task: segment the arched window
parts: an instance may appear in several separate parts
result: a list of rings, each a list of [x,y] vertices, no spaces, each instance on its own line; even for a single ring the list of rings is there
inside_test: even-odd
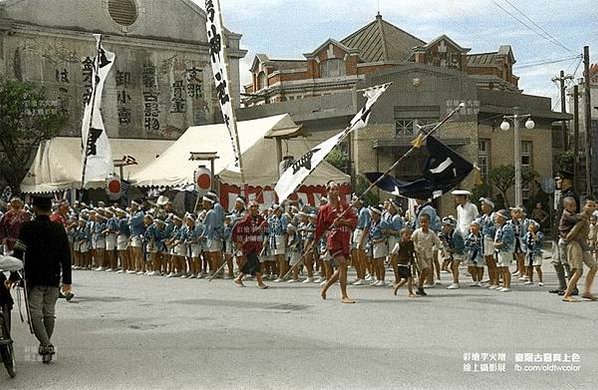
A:
[[[328,78],[344,76],[346,75],[346,66],[344,61],[340,59],[328,59],[320,64],[320,72],[321,78]]]
[[[267,87],[267,77],[265,73],[263,71],[259,73],[257,79],[257,90],[260,90]]]

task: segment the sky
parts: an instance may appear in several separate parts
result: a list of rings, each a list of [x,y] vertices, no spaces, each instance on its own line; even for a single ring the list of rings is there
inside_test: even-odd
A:
[[[553,106],[559,106],[559,89],[551,80],[562,70],[578,79],[583,76],[583,65],[580,61],[584,45],[590,45],[591,63],[598,63],[598,1],[592,0],[345,0],[220,0],[225,25],[232,31],[243,34],[240,45],[249,52],[242,61],[240,69],[242,85],[250,82],[249,68],[257,52],[279,59],[303,59],[303,53],[311,52],[329,38],[340,40],[374,20],[376,14],[379,10],[386,21],[427,42],[443,34],[447,35],[463,47],[471,48],[470,54],[496,51],[500,45],[511,45],[517,62],[513,72],[521,78],[519,86],[526,93],[553,98]],[[193,0],[203,8],[204,0]]]

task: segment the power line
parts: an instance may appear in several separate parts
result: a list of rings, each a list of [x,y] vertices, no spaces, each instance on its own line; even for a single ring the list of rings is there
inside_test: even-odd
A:
[[[546,60],[540,60],[535,62],[525,63],[521,65],[517,65],[517,63],[515,66],[517,70],[539,66],[541,66],[558,63],[572,61],[570,60],[575,60],[582,57],[578,56],[575,56],[577,57],[572,57],[560,59]]]
[[[555,43],[571,53],[575,53],[574,51],[568,48],[562,44],[553,36],[542,27],[529,17],[512,3],[508,0],[503,0],[507,3],[535,26],[541,30],[548,37]]]
[[[493,3],[502,10],[506,13],[525,27],[536,34],[537,35],[550,42],[560,47],[561,47],[567,51],[574,53],[572,50],[564,46],[557,41],[553,40],[545,35],[542,34],[538,32],[538,31],[531,27],[519,18],[499,4],[496,0],[492,0]]]

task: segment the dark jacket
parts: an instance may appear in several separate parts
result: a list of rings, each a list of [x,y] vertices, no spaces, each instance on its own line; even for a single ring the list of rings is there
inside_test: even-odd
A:
[[[61,271],[62,271],[62,283],[71,285],[71,253],[65,229],[60,223],[50,221],[49,216],[41,215],[34,220],[23,224],[15,249],[15,257],[22,259],[24,263],[25,275],[27,287],[40,286],[59,287]]]

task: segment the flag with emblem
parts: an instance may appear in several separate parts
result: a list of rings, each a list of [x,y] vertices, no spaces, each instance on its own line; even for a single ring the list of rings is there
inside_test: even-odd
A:
[[[337,145],[345,139],[350,133],[367,125],[371,112],[373,106],[378,99],[387,89],[392,83],[388,83],[365,89],[364,94],[367,100],[364,106],[353,118],[348,126],[344,130],[321,143],[307,152],[286,169],[280,177],[275,187],[275,191],[278,197],[279,202],[285,201],[317,167],[332,150]]]
[[[96,46],[97,52],[93,65],[91,98],[89,102],[85,105],[82,123],[82,144],[83,148],[82,163],[82,189],[89,183],[95,181],[105,181],[109,175],[113,173],[114,168],[110,143],[105,128],[100,110],[103,90],[107,76],[111,69],[115,59],[115,54],[106,50],[102,46],[101,35],[97,34],[93,34],[96,41]]]
[[[224,122],[228,130],[234,155],[234,162],[227,168],[240,173],[244,182],[242,167],[242,159],[236,120],[232,99],[230,92],[231,87],[228,76],[226,47],[227,41],[224,30],[220,5],[219,0],[205,0],[206,20],[206,27],[208,42],[208,46],[215,89],[215,95],[220,105]]]
[[[474,168],[472,164],[457,153],[455,151],[432,136],[428,136],[425,141],[428,154],[425,165],[420,178],[413,181],[403,181],[387,175],[375,185],[380,189],[398,196],[403,196],[408,198],[421,199],[435,198],[440,196],[455,187],[465,179]],[[374,183],[384,174],[380,172],[369,172],[364,174],[371,183]]]

